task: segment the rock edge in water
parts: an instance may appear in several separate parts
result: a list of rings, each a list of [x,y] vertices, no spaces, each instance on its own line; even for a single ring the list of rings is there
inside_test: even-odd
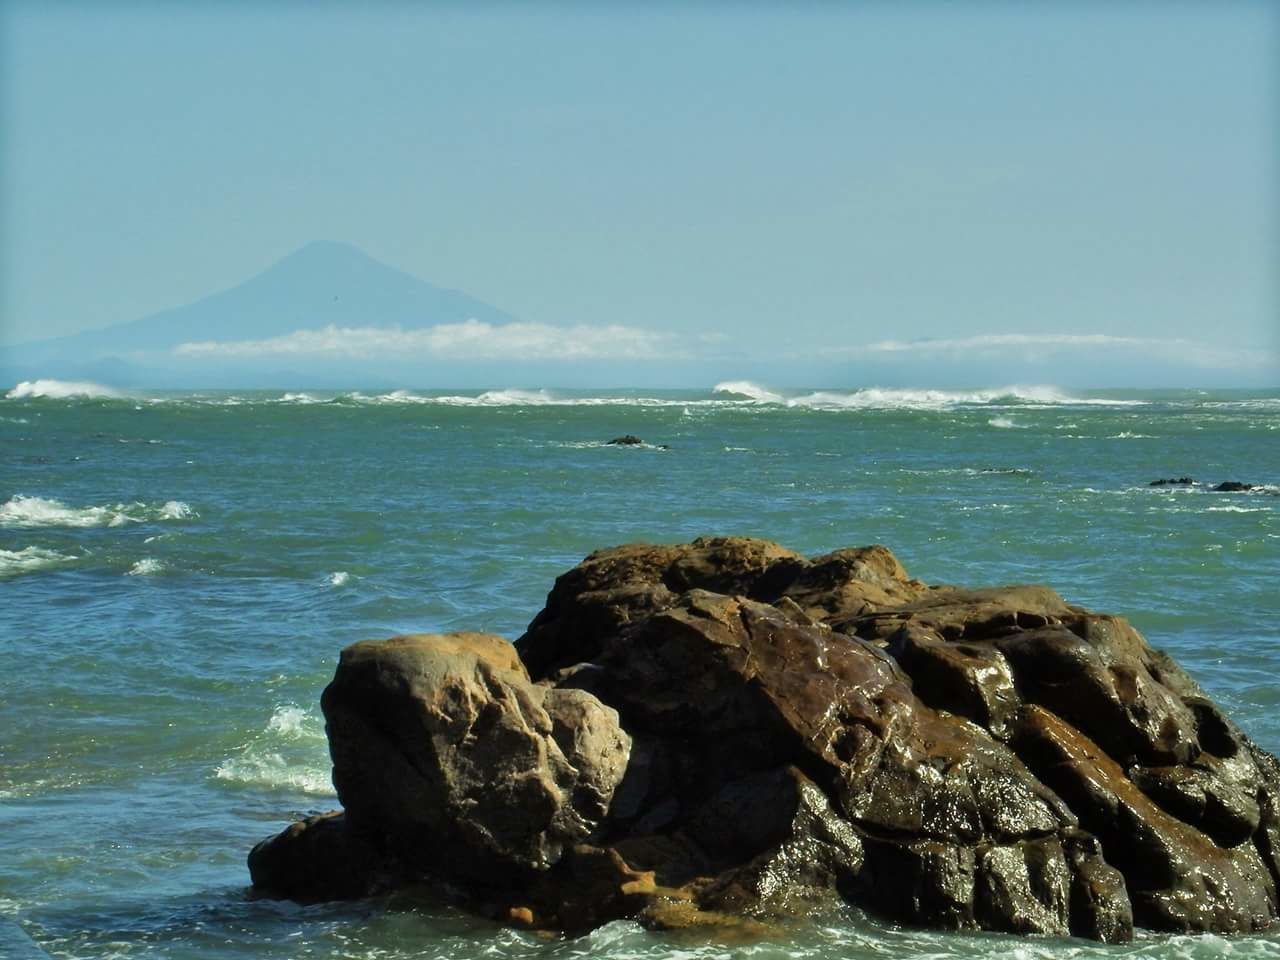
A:
[[[1169,657],[1151,648],[1125,620],[1068,604],[1046,586],[970,590],[913,581],[884,546],[848,549],[809,559],[764,540],[704,538],[679,546],[630,545],[599,551],[557,579],[545,606],[516,644],[485,634],[415,635],[351,645],[321,699],[342,811],[298,822],[252,849],[248,864],[257,893],[308,901],[366,896],[424,880],[436,881],[470,908],[514,925],[580,932],[624,916],[659,927],[713,925],[752,933],[834,895],[898,922],[948,929],[984,929],[1125,942],[1136,925],[1159,930],[1235,932],[1263,929],[1276,919],[1280,858],[1280,763],[1251,742]]]

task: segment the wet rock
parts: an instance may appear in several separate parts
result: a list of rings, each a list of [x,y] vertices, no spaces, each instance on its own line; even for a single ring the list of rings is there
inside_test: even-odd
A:
[[[1247,492],[1254,488],[1253,484],[1235,481],[1227,481],[1218,484],[1211,489],[1216,492]]]
[[[1128,896],[1123,874],[1105,861],[1100,842],[1092,835],[1082,830],[1065,833],[1063,840],[1064,851],[1072,873],[1070,917],[1070,931],[1075,936],[1110,943],[1126,942],[1132,938],[1134,926],[1132,906]]]
[[[1193,485],[1197,482],[1192,478],[1186,476],[1178,478],[1167,478],[1154,480],[1149,483],[1150,487],[1173,486],[1186,486]]]
[[[693,813],[684,828],[720,869],[713,881],[697,893],[700,909],[758,916],[801,915],[807,905],[828,898],[831,892],[850,886],[855,880],[865,861],[860,833],[835,813],[823,791],[794,766],[752,775],[727,785]]]
[[[752,936],[779,917],[806,915],[822,900],[840,898],[909,924],[1126,941],[1136,924],[1163,930],[1236,932],[1264,928],[1276,919],[1280,853],[1280,762],[1250,742],[1173,660],[1153,649],[1126,621],[1071,605],[1045,586],[969,590],[914,581],[885,547],[858,547],[809,559],[770,542],[740,538],[704,538],[679,546],[632,545],[599,551],[557,579],[542,610],[514,646],[486,635],[414,636],[348,647],[323,701],[343,816],[291,827],[251,855],[256,889],[301,899],[362,895],[411,878],[444,879],[469,908],[516,926],[581,932],[623,916],[654,926]]]
[[[280,833],[257,844],[249,854],[248,863],[254,888],[260,895],[283,896],[303,902],[315,902],[361,898],[392,890],[407,878],[399,859],[380,851],[373,843],[350,830],[345,815],[336,811],[297,821]]]
[[[643,441],[638,437],[634,435],[626,434],[607,441],[606,445],[635,446],[643,445]]]
[[[679,594],[695,588],[773,603],[789,598],[813,616],[825,619],[863,614],[902,603],[928,590],[925,585],[908,577],[892,553],[882,546],[841,550],[811,560],[771,542],[738,537],[704,538],[679,547],[638,544],[598,551],[557,579],[543,609],[516,643],[533,679],[544,679],[558,669],[595,658],[602,640],[627,624],[668,607]]]
[[[1261,929],[1275,918],[1275,881],[1252,844],[1221,848],[1208,837],[1160,808],[1091,740],[1051,713],[1033,705],[1027,709],[1019,736],[1026,761],[1069,803],[1084,828],[1097,836],[1108,859],[1124,874],[1137,924],[1158,929],[1238,931]]]

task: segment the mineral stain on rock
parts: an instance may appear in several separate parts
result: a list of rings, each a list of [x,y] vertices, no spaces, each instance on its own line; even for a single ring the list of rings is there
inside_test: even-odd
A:
[[[809,559],[765,540],[705,538],[679,546],[630,545],[599,551],[557,579],[544,607],[515,644],[484,634],[414,635],[348,646],[322,701],[342,812],[302,820],[253,848],[248,861],[256,893],[305,901],[360,897],[428,879],[473,909],[516,926],[580,932],[624,916],[658,927],[710,927],[749,937],[825,898],[839,897],[904,924],[1127,941],[1136,925],[1159,930],[1237,932],[1266,928],[1276,919],[1280,853],[1280,762],[1254,745],[1170,658],[1152,649],[1125,620],[1072,606],[1045,586],[968,590],[912,580],[884,546],[848,549]]]

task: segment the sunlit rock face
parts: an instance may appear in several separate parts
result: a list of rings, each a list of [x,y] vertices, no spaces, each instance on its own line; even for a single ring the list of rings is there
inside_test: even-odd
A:
[[[727,925],[751,934],[773,919],[804,914],[818,898],[839,897],[900,922],[951,929],[984,929],[1127,941],[1135,924],[1161,930],[1234,932],[1261,929],[1275,920],[1280,866],[1280,764],[1249,741],[1169,658],[1151,649],[1125,620],[1072,607],[1044,586],[968,590],[913,581],[884,546],[851,549],[809,559],[764,540],[705,538],[680,546],[630,545],[597,552],[557,579],[544,607],[515,645],[480,634],[420,635],[348,647],[323,700],[343,815],[301,822],[255,848],[249,863],[259,892],[308,900],[358,896],[425,879],[442,881],[469,906],[512,923],[578,932],[623,916],[658,926]]]

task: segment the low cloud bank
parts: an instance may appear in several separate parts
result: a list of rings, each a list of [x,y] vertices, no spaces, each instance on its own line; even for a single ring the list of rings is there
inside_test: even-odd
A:
[[[741,342],[722,333],[687,335],[617,324],[564,326],[519,322],[496,324],[473,319],[423,328],[326,326],[263,339],[186,342],[172,349],[172,355],[190,360],[328,360],[389,359],[413,363],[432,361],[515,364],[596,361],[786,364],[806,366],[869,365],[884,373],[912,368],[943,377],[955,369],[976,372],[982,367],[1011,362],[1050,369],[1066,364],[1117,365],[1154,374],[1160,371],[1220,371],[1260,377],[1280,368],[1280,356],[1260,347],[1208,343],[1182,338],[1158,338],[1092,333],[1000,333],[951,338],[877,341],[825,347],[818,354],[797,352],[780,340],[781,349]]]
[[[330,357],[416,356],[468,360],[600,360],[609,359],[664,360],[687,358],[687,352],[677,335],[619,325],[557,327],[545,324],[519,322],[497,325],[472,319],[461,323],[443,324],[418,330],[405,330],[397,328],[329,326],[261,340],[187,342],[174,348],[174,354],[189,357],[230,357],[307,356]]]
[[[1266,350],[1217,346],[1183,338],[1152,338],[1098,334],[990,334],[959,338],[925,339],[909,341],[886,340],[846,349],[845,353],[907,354],[938,359],[949,357],[958,359],[964,356],[1011,354],[1030,360],[1047,360],[1053,355],[1068,352],[1124,352],[1130,355],[1136,353],[1157,363],[1171,363],[1203,368],[1226,369],[1238,368],[1257,369],[1275,365],[1278,359]]]

